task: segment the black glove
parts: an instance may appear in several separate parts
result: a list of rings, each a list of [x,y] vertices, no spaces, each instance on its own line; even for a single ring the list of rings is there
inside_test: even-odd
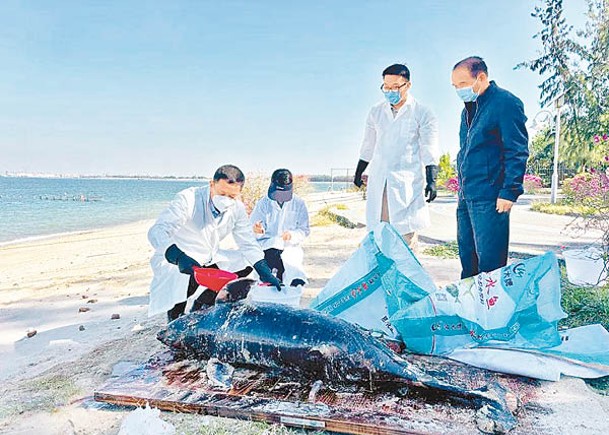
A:
[[[174,244],[167,248],[165,253],[165,257],[169,263],[177,265],[181,273],[192,275],[194,266],[201,267],[201,265],[195,260],[188,256],[182,251]]]
[[[260,280],[263,282],[269,283],[277,288],[278,291],[281,291],[282,284],[280,280],[275,277],[272,273],[266,261],[267,260],[262,259],[255,263],[253,266],[256,271],[260,277]]]
[[[368,165],[369,162],[360,159],[358,162],[353,182],[355,186],[360,187],[363,185],[362,175]]]
[[[437,189],[436,182],[438,174],[438,165],[429,165],[425,167],[426,173],[426,179],[425,196],[428,197],[427,202],[432,202],[437,196]]]

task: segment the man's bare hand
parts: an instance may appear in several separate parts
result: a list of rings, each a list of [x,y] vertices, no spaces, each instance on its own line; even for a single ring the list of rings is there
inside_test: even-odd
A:
[[[513,202],[511,201],[500,198],[498,198],[497,201],[496,205],[496,209],[498,213],[508,213],[511,209],[513,205]]]
[[[257,221],[253,226],[253,232],[260,235],[265,233],[265,231],[262,221]]]
[[[287,242],[287,241],[291,240],[291,233],[289,231],[285,231],[282,235],[282,239]]]

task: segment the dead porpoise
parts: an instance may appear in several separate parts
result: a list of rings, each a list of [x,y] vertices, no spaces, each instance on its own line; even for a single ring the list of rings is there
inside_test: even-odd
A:
[[[407,384],[410,388],[428,397],[453,400],[477,407],[484,407],[492,419],[498,421],[502,430],[508,430],[515,426],[516,421],[499,392],[487,389],[467,390],[437,379],[414,366],[391,350],[365,330],[341,319],[310,309],[296,308],[280,304],[237,302],[221,303],[176,319],[157,335],[158,339],[175,350],[203,359],[215,358],[226,363],[294,373],[313,380],[321,380],[333,384],[384,382],[388,381]],[[235,288],[247,285],[244,281],[235,283]]]

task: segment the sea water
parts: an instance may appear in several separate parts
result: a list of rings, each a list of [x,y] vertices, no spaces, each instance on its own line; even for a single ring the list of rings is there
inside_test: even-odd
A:
[[[205,185],[209,181],[201,180],[92,178],[41,178],[19,177],[0,177],[0,243],[61,233],[80,231],[151,219],[155,219],[163,208],[172,200],[176,193],[188,187]],[[331,183],[311,183],[313,191],[326,191]]]
[[[202,185],[207,182],[203,180],[193,180],[185,181],[148,179],[50,178],[0,177],[0,243],[40,236],[85,230],[155,218],[159,213],[179,191],[192,186]]]

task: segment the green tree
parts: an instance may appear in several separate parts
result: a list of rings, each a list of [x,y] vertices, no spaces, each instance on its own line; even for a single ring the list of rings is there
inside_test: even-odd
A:
[[[548,127],[538,132],[531,140],[529,148],[529,157],[528,164],[531,166],[536,166],[551,167],[553,163],[554,134],[552,129]]]
[[[439,164],[439,168],[437,184],[441,187],[445,185],[446,181],[451,178],[456,176],[456,172],[454,167],[453,167],[451,162],[449,153],[445,153],[440,157]]]
[[[532,15],[542,23],[542,30],[533,37],[541,40],[542,50],[538,58],[520,63],[517,67],[525,67],[540,74],[543,78],[540,88],[540,103],[544,106],[551,104],[557,97],[563,95],[565,105],[561,112],[564,130],[561,136],[561,160],[569,165],[582,170],[598,162],[599,153],[594,141],[594,136],[609,130],[609,74],[609,0],[587,0],[588,10],[585,28],[577,31],[573,34],[573,27],[568,25],[563,15],[563,0],[544,0],[544,7],[536,6]]]

